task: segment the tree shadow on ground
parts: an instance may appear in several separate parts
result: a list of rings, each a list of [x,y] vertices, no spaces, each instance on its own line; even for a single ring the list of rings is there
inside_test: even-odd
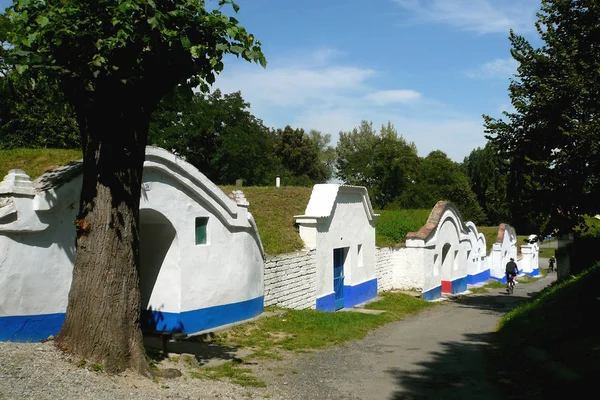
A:
[[[506,313],[520,303],[534,297],[538,292],[530,292],[522,293],[519,295],[508,295],[504,289],[490,289],[488,293],[474,296],[469,295],[465,296],[458,296],[449,300],[460,306],[458,307],[473,308],[498,313]]]
[[[495,361],[487,356],[492,340],[492,333],[484,334],[466,334],[463,341],[442,343],[443,351],[431,353],[433,359],[418,364],[410,370],[391,369],[387,371],[393,376],[401,390],[397,390],[391,398],[394,400],[407,399],[501,399],[512,398],[505,393],[501,379],[506,379],[500,374],[489,375],[493,366],[488,363]]]
[[[156,361],[160,361],[169,358],[169,354],[173,354],[193,356],[197,362],[198,366],[204,366],[227,361],[234,361],[241,362],[242,358],[251,353],[251,350],[242,347],[228,346],[213,343],[210,339],[210,334],[190,337],[171,333],[149,332],[144,332],[144,343],[147,353]]]
[[[410,370],[392,369],[388,371],[395,379],[399,388],[392,397],[393,400],[406,399],[524,399],[532,400],[543,398],[541,394],[540,382],[527,382],[532,385],[521,391],[524,385],[519,385],[521,390],[515,390],[514,381],[528,378],[524,376],[515,376],[511,371],[509,356],[502,354],[497,345],[495,332],[477,334],[465,334],[463,340],[442,343],[443,351],[431,352],[431,360],[420,363]],[[538,291],[523,292],[518,295],[508,295],[504,289],[490,289],[488,293],[474,296],[456,296],[449,301],[461,307],[475,308],[500,317],[519,304],[535,296]]]

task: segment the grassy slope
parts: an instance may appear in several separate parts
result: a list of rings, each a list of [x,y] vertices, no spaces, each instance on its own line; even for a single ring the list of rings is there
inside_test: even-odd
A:
[[[23,169],[33,180],[46,171],[51,170],[75,160],[82,159],[81,151],[77,150],[43,149],[14,149],[10,150],[0,150],[0,180],[12,169]]]
[[[575,277],[548,287],[534,299],[520,305],[510,312],[500,321],[497,338],[500,349],[513,355],[509,365],[504,368],[517,376],[523,377],[523,380],[517,379],[518,391],[522,391],[529,398],[554,398],[559,392],[572,393],[582,390],[584,386],[594,383],[600,373],[600,335],[597,328],[598,311],[600,290],[597,285],[600,280],[600,263],[594,267]]]
[[[250,203],[250,211],[255,219],[267,254],[279,254],[297,251],[303,249],[303,244],[298,234],[298,230],[295,224],[294,216],[303,214],[311,194],[312,188],[308,187],[241,187]],[[9,169],[24,169],[33,180],[46,171],[67,163],[81,158],[81,152],[77,150],[35,149],[17,149],[13,150],[0,150],[0,176],[4,177]],[[399,210],[397,211],[376,211],[380,216],[377,221],[376,230],[376,244],[380,247],[394,246],[405,241],[406,232],[419,230],[426,222],[431,210]],[[497,227],[482,227],[481,230],[492,232],[493,240],[487,239],[490,248],[497,232]],[[223,186],[222,189],[227,193],[240,188],[233,186]]]
[[[234,190],[242,189],[250,205],[249,210],[255,219],[266,254],[281,254],[301,250],[303,245],[295,225],[294,215],[303,215],[313,188],[301,187],[246,187],[222,186],[226,194]]]
[[[380,216],[376,222],[376,244],[380,247],[392,246],[404,242],[408,232],[417,232],[426,222],[432,210],[422,210],[416,209],[413,210],[376,211]]]

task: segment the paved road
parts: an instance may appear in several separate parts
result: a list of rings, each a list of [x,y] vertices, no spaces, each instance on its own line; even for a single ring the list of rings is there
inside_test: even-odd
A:
[[[274,374],[266,377],[271,387],[277,388],[278,397],[289,399],[479,399],[503,399],[501,391],[486,373],[486,361],[483,351],[501,316],[518,302],[534,294],[553,281],[556,275],[552,275],[528,284],[517,284],[513,295],[509,296],[499,289],[491,290],[487,294],[466,296],[447,302],[406,320],[390,324],[372,333],[364,340],[353,342],[344,347],[337,347],[284,362],[279,377]]]

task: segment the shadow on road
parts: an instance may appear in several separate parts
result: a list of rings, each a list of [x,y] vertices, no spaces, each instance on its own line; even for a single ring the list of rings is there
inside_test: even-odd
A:
[[[529,391],[526,395],[511,391],[511,379],[519,379],[504,368],[508,364],[500,359],[501,355],[494,343],[496,333],[483,333],[481,334],[464,334],[462,340],[442,343],[443,351],[431,353],[432,360],[418,363],[416,369],[406,370],[392,369],[388,371],[396,380],[399,390],[390,398],[394,400],[407,399],[514,399],[526,398],[530,400],[535,399],[536,390]],[[540,291],[523,289],[517,294],[509,295],[502,289],[491,289],[487,294],[455,297],[450,301],[460,307],[477,309],[500,317],[520,303],[536,295]]]
[[[403,390],[395,392],[391,398],[395,400],[406,399],[500,399],[511,398],[506,396],[501,385],[504,378],[500,372],[490,380],[489,373],[494,361],[487,358],[491,349],[492,333],[484,334],[466,334],[462,342],[447,342],[442,344],[444,351],[433,353],[433,360],[419,363],[420,369],[409,371],[394,369],[388,371]],[[486,364],[486,369],[480,366]]]

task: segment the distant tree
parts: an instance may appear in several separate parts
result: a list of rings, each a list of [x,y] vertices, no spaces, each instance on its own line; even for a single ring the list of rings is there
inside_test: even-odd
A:
[[[337,177],[348,184],[364,186],[368,189],[372,200],[378,207],[383,208],[396,199],[414,182],[417,174],[418,158],[416,146],[412,143],[407,142],[396,130],[394,126],[390,123],[381,127],[379,134],[375,132],[370,122],[363,121],[359,127],[350,132],[341,132],[336,150]]]
[[[419,173],[414,184],[405,191],[400,198],[400,204],[405,208],[432,208],[438,201],[443,200],[449,201],[456,205],[460,211],[463,219],[479,224],[485,221],[485,215],[477,201],[476,194],[472,191],[467,177],[456,163],[447,157],[443,151],[435,150],[419,162]]]
[[[462,169],[469,179],[472,191],[475,193],[478,201],[487,217],[486,223],[493,225],[497,225],[503,222],[511,222],[512,219],[508,205],[507,192],[507,182],[509,171],[509,164],[503,157],[501,153],[492,142],[488,142],[484,148],[478,148],[472,151],[464,160],[462,165]]]
[[[286,180],[288,185],[296,185],[309,186],[318,183],[325,183],[331,176],[326,164],[322,160],[320,155],[319,146],[315,145],[314,140],[300,128],[294,129],[287,125],[284,129],[277,129],[271,130],[271,135],[275,154],[282,169],[279,175]]]
[[[76,255],[71,289],[64,323],[55,341],[61,349],[101,365],[109,372],[121,371],[129,367],[145,375],[151,375],[143,346],[140,320],[141,300],[139,285],[139,207],[142,173],[151,114],[164,96],[179,84],[198,86],[206,91],[223,67],[223,56],[228,53],[266,65],[259,42],[232,18],[221,13],[221,6],[230,4],[236,12],[239,6],[228,0],[218,0],[219,7],[209,11],[202,0],[92,0],[50,1],[16,0],[6,13],[11,25],[6,39],[12,46],[8,56],[17,71],[40,70],[50,79],[55,79],[75,112],[80,132],[83,155],[83,179],[79,211],[76,222]]]
[[[544,0],[535,26],[544,44],[536,49],[523,37],[510,32],[511,54],[519,64],[517,72],[509,87],[509,93],[515,111],[504,113],[506,119],[494,119],[484,115],[487,136],[511,163],[508,177],[508,197],[515,227],[519,230],[538,232],[545,226],[570,231],[583,214],[596,214],[600,209],[600,125],[597,118],[600,112],[600,51],[597,39],[600,35],[600,5],[597,0]],[[547,225],[548,218],[553,220]]]
[[[173,151],[195,166],[211,180],[219,184],[233,184],[239,178],[249,185],[261,185],[266,183],[275,167],[273,148],[268,131],[261,121],[251,114],[249,110],[250,104],[244,101],[240,92],[223,95],[219,89],[208,95],[200,93],[194,94],[181,87],[163,100],[153,115],[150,127],[150,142]]]
[[[318,153],[319,162],[323,171],[323,180],[328,181],[333,177],[335,165],[335,148],[331,144],[331,134],[324,134],[316,130],[310,130],[308,136]]]
[[[370,188],[375,185],[376,177],[373,170],[374,164],[374,149],[379,140],[377,133],[373,128],[372,122],[362,121],[359,127],[355,128],[350,132],[340,132],[336,152],[337,156],[336,163],[336,176],[347,184],[364,186]]]

